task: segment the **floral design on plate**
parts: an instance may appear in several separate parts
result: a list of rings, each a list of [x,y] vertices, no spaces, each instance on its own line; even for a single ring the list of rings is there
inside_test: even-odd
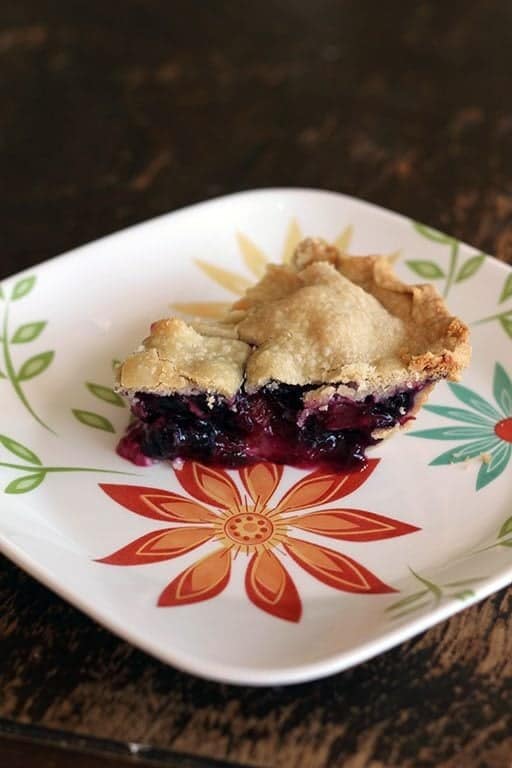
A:
[[[474,254],[468,258],[460,265],[459,261],[460,255],[460,244],[458,240],[444,233],[418,222],[412,222],[415,229],[419,234],[431,241],[449,247],[449,263],[446,271],[435,262],[430,260],[410,260],[406,261],[407,266],[416,274],[425,279],[431,281],[444,280],[443,295],[446,299],[453,284],[462,282],[475,275],[486,259],[486,254],[482,253]]]
[[[478,549],[471,554],[475,555],[490,550],[499,548],[501,547],[512,548],[512,516],[509,516],[501,525],[492,543]]]
[[[307,474],[290,488],[276,504],[269,503],[278,487],[283,473],[283,467],[270,463],[259,463],[237,471],[246,493],[243,499],[237,485],[225,470],[207,467],[195,462],[186,462],[174,475],[189,497],[160,489],[127,485],[100,484],[105,493],[132,512],[154,520],[179,524],[169,528],[152,531],[98,561],[108,564],[122,566],[148,564],[176,558],[209,542],[217,542],[220,547],[183,571],[166,586],[158,600],[158,606],[177,606],[200,602],[220,595],[230,580],[232,558],[245,553],[249,558],[244,586],[249,600],[259,608],[276,617],[293,622],[301,620],[302,604],[297,587],[282,561],[282,556],[287,555],[308,573],[327,586],[346,592],[360,594],[384,594],[396,591],[359,563],[338,551],[291,534],[290,529],[333,539],[357,542],[376,541],[409,534],[420,529],[406,523],[361,509],[332,508],[302,513],[317,506],[343,498],[363,485],[375,469],[379,460],[373,459],[358,473],[331,474],[318,470]]]
[[[512,307],[505,310],[480,319],[474,322],[474,325],[480,325],[497,321],[510,339],[512,339]],[[498,301],[498,304],[508,301],[512,298],[512,272],[505,278]]]
[[[424,405],[423,409],[470,426],[450,426],[411,432],[408,436],[441,440],[461,440],[465,442],[437,456],[430,464],[434,466],[458,463],[481,456],[482,464],[477,475],[476,490],[480,490],[500,476],[507,467],[512,455],[512,381],[502,365],[496,362],[493,380],[493,392],[497,407],[474,391],[463,385],[454,383],[449,384],[451,391],[468,409],[437,405]]]
[[[4,303],[4,313],[0,341],[3,359],[3,370],[0,370],[0,379],[8,380],[17,398],[34,420],[50,432],[54,432],[35,411],[24,392],[24,383],[42,374],[52,363],[55,353],[51,350],[40,352],[24,361],[18,369],[13,356],[13,345],[25,344],[36,340],[45,329],[47,321],[35,321],[22,324],[12,334],[10,328],[10,315],[12,302],[22,299],[30,293],[36,284],[36,276],[32,275],[20,279],[15,283],[8,297],[4,289],[0,285],[0,298]]]
[[[13,455],[25,462],[24,464],[0,461],[0,467],[23,473],[13,480],[4,488],[4,492],[10,494],[18,494],[30,492],[37,488],[49,474],[61,473],[105,473],[127,475],[133,475],[133,472],[129,472],[92,467],[43,465],[41,459],[31,449],[17,441],[5,435],[0,434],[0,446]]]
[[[419,574],[409,567],[410,573],[419,584],[420,589],[394,602],[386,608],[386,612],[393,620],[397,620],[415,612],[428,608],[437,608],[443,600],[458,600],[463,602],[475,597],[475,591],[469,587],[486,580],[484,577],[472,577],[440,584]]]
[[[115,433],[115,428],[110,420],[102,414],[88,410],[72,408],[72,413],[76,420],[85,426],[113,433]],[[95,383],[87,380],[85,387],[91,395],[106,404],[112,406],[123,409],[126,405],[122,397],[113,390],[111,386]],[[116,358],[112,362],[112,369],[114,374],[120,363]]]

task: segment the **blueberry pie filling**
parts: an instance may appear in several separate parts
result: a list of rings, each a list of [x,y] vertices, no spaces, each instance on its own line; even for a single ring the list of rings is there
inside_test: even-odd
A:
[[[140,393],[131,405],[136,418],[117,448],[120,455],[142,465],[158,460],[192,459],[205,463],[234,467],[264,460],[306,468],[321,465],[346,469],[364,464],[366,448],[379,442],[376,432],[405,424],[411,417],[417,395],[424,390],[422,386],[398,392],[377,401],[371,394],[358,402],[340,395],[334,395],[327,404],[318,408],[303,408],[304,387],[282,384],[275,387],[266,387],[254,394],[239,393],[231,401],[217,396],[211,404],[206,395],[159,395]]]
[[[129,398],[134,418],[118,447],[119,454],[139,465],[157,460],[197,460],[208,464],[234,467],[265,460],[302,467],[325,465],[338,470],[356,468],[365,462],[365,450],[410,422],[439,379],[457,379],[470,358],[467,327],[457,318],[452,317],[434,287],[428,285],[408,286],[396,279],[388,259],[380,256],[350,257],[319,239],[308,239],[299,245],[289,266],[270,265],[262,279],[240,299],[222,321],[205,323],[171,318],[153,323],[150,336],[120,367],[116,389]]]

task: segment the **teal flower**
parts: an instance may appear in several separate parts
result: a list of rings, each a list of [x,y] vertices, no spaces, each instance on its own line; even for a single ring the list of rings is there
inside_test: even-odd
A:
[[[450,426],[413,432],[409,436],[441,440],[459,440],[464,442],[440,455],[430,463],[434,466],[457,463],[486,454],[490,459],[483,462],[477,475],[476,490],[483,488],[498,477],[506,468],[512,456],[512,381],[502,366],[496,362],[493,383],[493,392],[497,407],[467,387],[453,383],[449,385],[454,395],[471,410],[447,406],[425,405],[423,409],[470,426]]]

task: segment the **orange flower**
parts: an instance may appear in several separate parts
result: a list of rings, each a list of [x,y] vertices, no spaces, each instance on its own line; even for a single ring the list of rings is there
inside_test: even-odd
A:
[[[375,469],[378,459],[372,459],[360,472],[348,474],[330,474],[320,470],[309,473],[289,489],[274,507],[269,503],[280,482],[283,467],[270,463],[260,463],[238,470],[247,495],[243,499],[236,484],[225,470],[205,466],[195,462],[186,462],[181,470],[174,470],[178,481],[191,498],[160,489],[127,485],[100,485],[104,492],[120,504],[135,513],[156,520],[174,523],[172,527],[149,532],[98,562],[124,566],[154,563],[179,557],[209,541],[217,542],[219,547],[180,573],[162,592],[158,601],[158,606],[177,606],[203,601],[221,593],[229,581],[232,558],[242,553],[250,557],[246,573],[245,584],[247,595],[255,605],[273,615],[291,621],[299,621],[302,609],[298,591],[280,556],[288,555],[307,572],[328,586],[347,592],[363,594],[389,593],[395,591],[359,563],[337,551],[291,535],[289,530],[294,529],[338,540],[357,541],[375,541],[415,532],[417,528],[394,519],[357,509],[334,508],[300,514],[296,513],[342,498],[360,487]]]

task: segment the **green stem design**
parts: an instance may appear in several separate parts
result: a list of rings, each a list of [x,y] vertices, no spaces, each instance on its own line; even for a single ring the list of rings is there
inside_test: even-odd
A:
[[[493,321],[498,320],[507,316],[511,315],[512,310],[509,310],[493,315],[478,320],[471,323],[473,325],[478,325]]]
[[[506,535],[497,538],[496,542],[481,548],[474,550],[471,554],[475,555],[500,547],[507,546],[512,546],[512,538]]]
[[[46,424],[36,413],[28,401],[21,387],[16,374],[10,353],[8,320],[9,310],[9,302],[6,301],[5,306],[2,341],[5,365],[5,373],[13,388],[17,396],[23,405],[37,422],[46,429],[56,435],[53,429]]]
[[[443,294],[444,298],[446,298],[452,286],[455,276],[457,268],[458,256],[459,248],[459,244],[457,240],[453,240],[450,249],[450,262],[448,275]]]
[[[439,585],[418,574],[409,565],[409,570],[413,577],[423,585],[424,589],[418,592],[409,595],[393,603],[386,608],[386,612],[392,614],[392,619],[399,619],[409,614],[428,607],[435,608],[439,606],[444,598],[454,598],[463,601],[470,597],[474,597],[474,593],[472,589],[467,589],[450,594],[446,594],[447,589],[457,589],[485,580],[483,577],[475,577],[451,582]]]
[[[433,594],[435,601],[436,607],[440,602],[443,595],[441,588],[432,582],[425,578],[421,576],[417,573],[409,566],[409,570],[414,577],[421,583]]]
[[[32,465],[22,465],[5,462],[0,462],[0,467],[20,470],[32,474],[37,473],[68,472],[91,472],[115,474],[136,476],[136,473],[117,470],[103,469],[91,467],[47,467],[36,464]]]

